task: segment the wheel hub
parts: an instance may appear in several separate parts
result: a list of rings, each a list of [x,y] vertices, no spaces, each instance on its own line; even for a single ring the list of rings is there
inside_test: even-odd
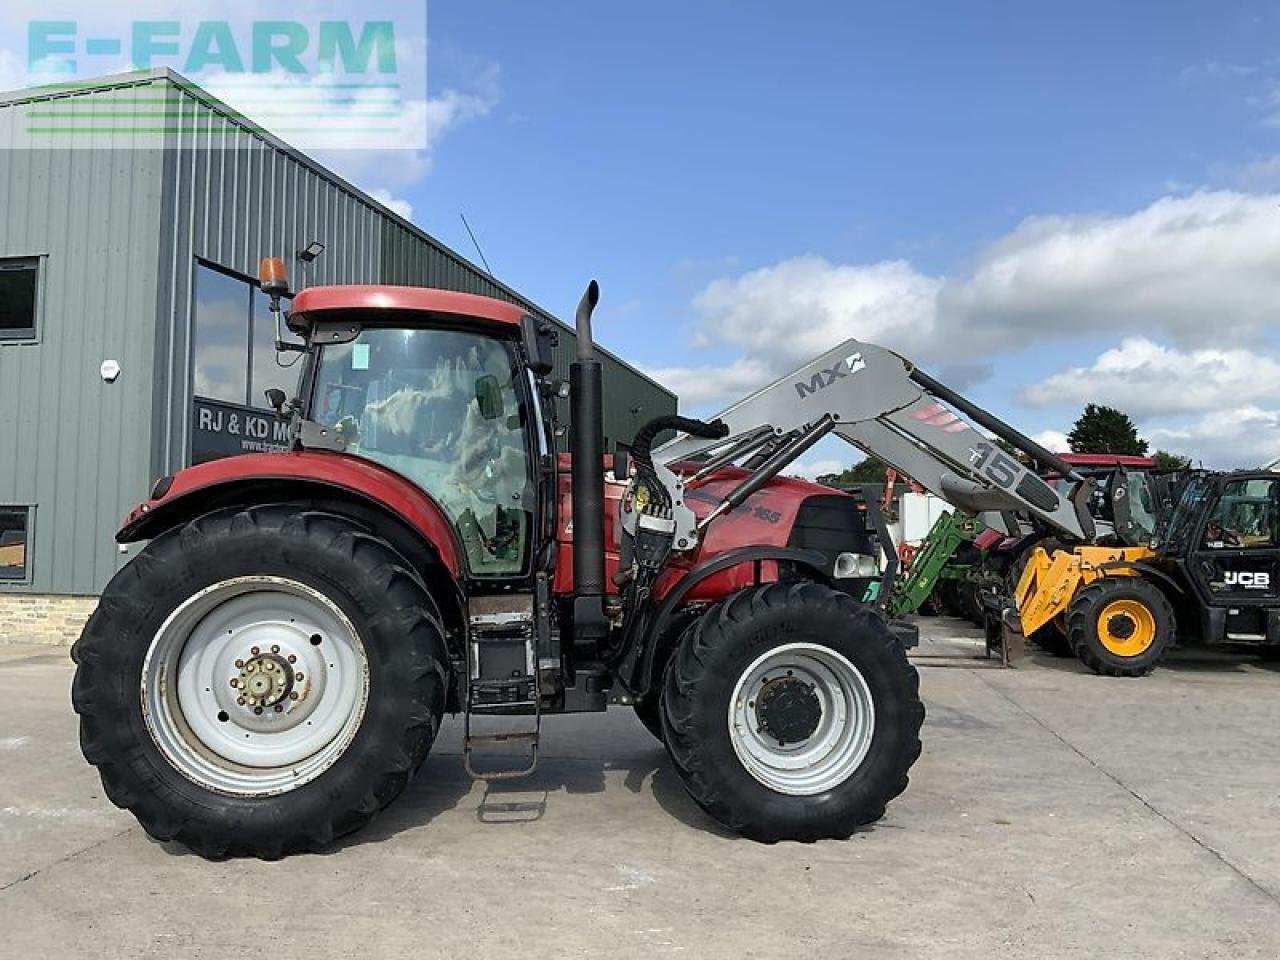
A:
[[[173,612],[159,628],[144,661],[142,691],[144,713],[152,738],[176,770],[200,785],[227,794],[262,795],[285,792],[319,775],[346,750],[359,726],[369,694],[369,672],[363,645],[350,621],[329,597],[297,581],[270,576],[248,576],[216,583],[195,594]]]
[[[765,679],[761,692],[756,701],[756,713],[762,730],[783,745],[805,741],[817,730],[822,718],[822,707],[813,685],[790,676]]]
[[[875,728],[875,709],[868,683],[848,658],[824,644],[800,641],[777,646],[762,653],[740,674],[728,704],[729,738],[737,757],[751,777],[777,793],[798,796],[817,795],[845,781],[859,767],[870,748]]]
[[[1133,636],[1136,630],[1136,625],[1132,618],[1125,614],[1120,614],[1110,617],[1107,623],[1108,634],[1119,640],[1126,640]]]
[[[303,680],[303,674],[294,672],[293,666],[277,652],[251,655],[249,659],[237,662],[242,665],[238,675],[230,685],[241,692],[237,702],[241,705],[257,708],[268,708],[275,707],[291,695],[296,680]]]

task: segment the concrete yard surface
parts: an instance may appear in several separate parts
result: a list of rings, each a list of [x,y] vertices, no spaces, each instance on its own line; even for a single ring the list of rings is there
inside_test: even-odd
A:
[[[129,814],[113,808],[80,755],[69,693],[72,670],[65,648],[0,645],[0,958],[119,958],[644,957],[1259,957],[1280,957],[1280,665],[1240,656],[1182,655],[1145,680],[1094,677],[1075,664],[1034,653],[1015,670],[983,660],[977,632],[952,620],[923,620],[925,640],[915,655],[929,715],[910,785],[882,821],[846,842],[763,846],[724,833],[688,800],[661,747],[626,710],[545,721],[543,761],[534,777],[504,785],[473,784],[461,767],[459,722],[450,720],[413,786],[367,829],[322,855],[214,863],[148,839]]]

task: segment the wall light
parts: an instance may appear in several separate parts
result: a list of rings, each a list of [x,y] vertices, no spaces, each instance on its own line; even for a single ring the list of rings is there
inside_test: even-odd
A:
[[[315,260],[325,249],[325,245],[317,241],[312,241],[307,244],[305,248],[297,253],[297,257],[304,262],[309,263]]]

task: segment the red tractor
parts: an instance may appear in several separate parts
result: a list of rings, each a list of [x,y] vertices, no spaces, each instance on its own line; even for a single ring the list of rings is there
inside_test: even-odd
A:
[[[536,763],[539,719],[544,714],[604,710],[610,702],[630,704],[666,748],[691,797],[717,821],[756,840],[841,838],[878,817],[907,784],[924,713],[900,628],[858,598],[874,572],[860,515],[849,496],[779,474],[832,425],[824,413],[813,428],[770,427],[728,437],[725,424],[662,416],[639,431],[628,456],[602,454],[601,366],[594,356],[589,318],[598,294],[593,282],[578,310],[578,354],[568,386],[550,380],[555,329],[510,303],[441,290],[364,286],[314,288],[297,293],[285,322],[299,339],[302,375],[297,398],[268,391],[279,416],[292,420],[292,450],[214,461],[161,478],[117,534],[119,543],[150,543],[113,578],[72,654],[78,666],[73,691],[83,750],[113,802],[130,810],[153,837],[182,842],[205,856],[276,856],[317,849],[362,826],[399,794],[425,759],[445,714],[465,714],[468,770],[480,747],[527,750],[526,768],[475,773],[486,777],[518,775]],[[655,457],[654,440],[670,430],[707,448],[677,462]],[[572,408],[571,456],[555,454],[554,399],[567,394]],[[477,716],[507,716],[528,728],[481,737],[471,729]],[[266,261],[262,283],[277,309],[287,287],[279,261]]]

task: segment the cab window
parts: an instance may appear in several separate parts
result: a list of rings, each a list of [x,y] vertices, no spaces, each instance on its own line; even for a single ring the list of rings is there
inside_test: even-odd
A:
[[[515,576],[526,570],[534,504],[524,411],[512,344],[473,333],[446,330],[365,329],[354,342],[323,347],[316,372],[313,420],[342,431],[348,442],[348,452],[375,461],[406,477],[435,498],[455,525],[473,577]]]
[[[1280,517],[1277,511],[1276,497],[1278,484],[1276,480],[1257,478],[1228,481],[1223,487],[1205,528],[1204,545],[1206,549],[1230,549],[1274,547],[1277,543],[1277,521]]]

